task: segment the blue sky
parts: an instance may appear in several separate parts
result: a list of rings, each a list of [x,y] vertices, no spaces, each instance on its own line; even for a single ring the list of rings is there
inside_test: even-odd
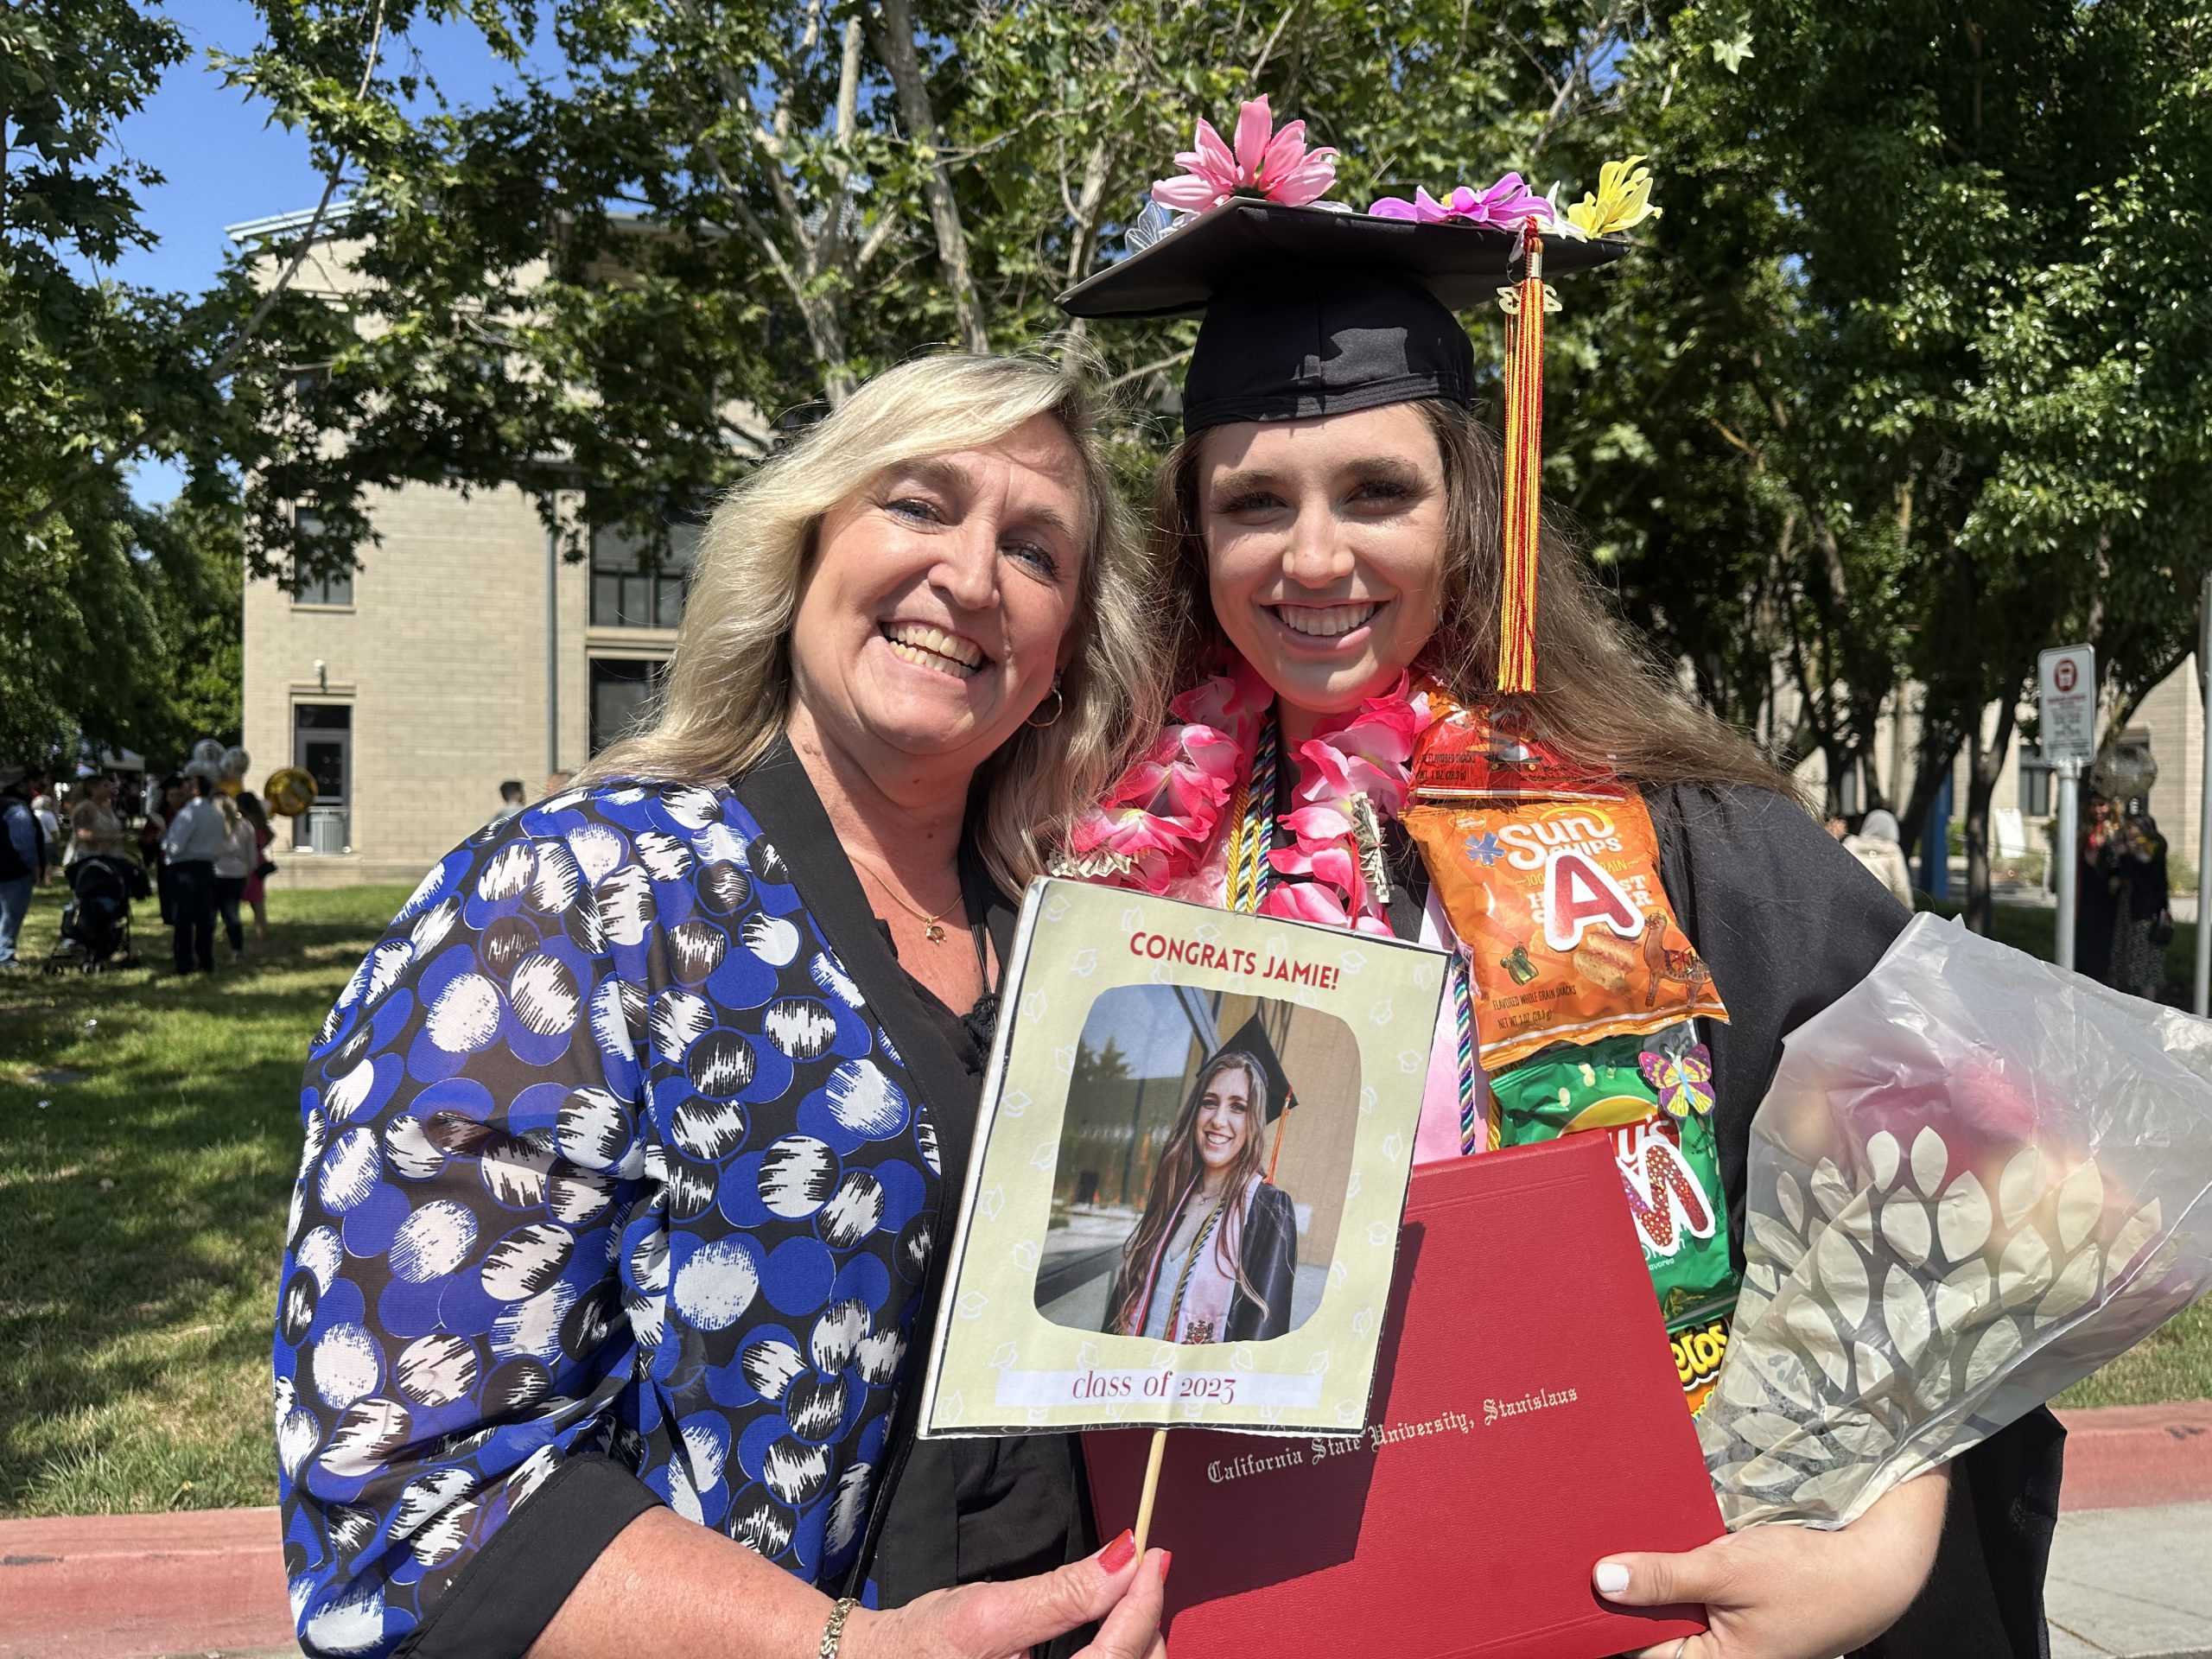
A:
[[[162,10],[183,28],[193,55],[172,70],[147,105],[123,123],[116,139],[122,152],[159,168],[166,181],[141,194],[142,222],[157,239],[153,249],[130,252],[108,274],[125,282],[194,293],[212,283],[228,251],[224,226],[315,206],[324,183],[310,165],[306,137],[270,123],[266,107],[223,86],[221,76],[207,61],[211,48],[244,55],[261,39],[258,14],[244,0],[183,0]],[[454,102],[472,102],[510,73],[492,56],[473,29],[464,26],[419,28],[409,39],[387,43],[378,68],[398,69],[414,54]],[[134,493],[143,502],[157,502],[173,496],[181,482],[168,467],[147,467],[134,480]]]

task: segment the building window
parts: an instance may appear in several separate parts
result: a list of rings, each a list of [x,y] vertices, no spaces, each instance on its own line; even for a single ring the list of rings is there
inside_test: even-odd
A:
[[[591,550],[592,588],[590,622],[594,626],[675,629],[680,623],[688,589],[688,579],[702,527],[683,522],[669,526],[667,543],[656,561],[646,538],[620,526],[605,525],[594,528]]]
[[[295,606],[311,607],[351,607],[353,603],[353,575],[350,568],[341,572],[320,575],[296,576],[289,583]],[[295,527],[302,536],[315,534],[321,525],[318,516],[308,510],[295,509]]]
[[[593,754],[627,734],[647,718],[665,674],[666,660],[595,658],[589,664],[590,702],[590,746]]]
[[[2023,816],[2035,817],[2049,816],[2052,810],[2052,791],[2053,768],[2024,764],[2018,771],[2018,805]]]

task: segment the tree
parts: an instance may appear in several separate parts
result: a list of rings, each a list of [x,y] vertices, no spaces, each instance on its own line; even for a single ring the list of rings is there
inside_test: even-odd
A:
[[[107,146],[115,122],[138,105],[185,51],[175,25],[124,0],[35,0],[0,15],[0,423],[8,433],[7,463],[0,468],[0,755],[54,756],[78,745],[142,745],[162,725],[161,600],[179,543],[129,497],[128,468],[145,454],[174,452],[208,410],[207,389],[192,365],[192,329],[177,300],[92,275],[148,239],[137,219],[137,190],[159,181],[152,168],[113,159]]]
[[[519,483],[543,501],[549,523],[580,539],[580,521],[555,511],[559,492],[586,491],[585,518],[658,532],[673,507],[734,480],[770,448],[778,418],[931,342],[1006,348],[1040,342],[1062,324],[1051,300],[1096,263],[1201,112],[1225,120],[1240,98],[1263,88],[1349,151],[1340,196],[1363,203],[1384,181],[1427,183],[1560,150],[1598,98],[1592,68],[1622,33],[1626,8],[1579,3],[1501,8],[1494,18],[1429,1],[1405,9],[1309,0],[1262,15],[1238,6],[1103,0],[1047,8],[726,4],[569,0],[543,10],[480,3],[467,10],[515,81],[480,105],[410,117],[435,91],[389,48],[425,9],[387,0],[368,18],[355,5],[266,6],[267,42],[230,67],[238,84],[312,132],[330,171],[354,181],[339,248],[359,291],[260,321],[258,337],[236,353],[232,395],[276,430],[246,484],[249,550],[258,569],[334,557],[371,537],[358,505],[371,488],[412,479]],[[1161,391],[1192,337],[1186,322],[1116,331],[1094,341],[1141,397]],[[281,241],[232,270],[226,302],[238,316],[297,251]],[[311,500],[327,542],[303,543],[288,508]],[[531,48],[549,35],[560,49],[557,73],[540,67]]]
[[[2207,22],[2203,6],[2080,7],[2069,0],[2002,0],[1963,11],[1908,0],[1847,9],[1778,1],[1681,12],[1640,44],[1666,66],[1638,78],[1678,188],[1657,236],[1687,293],[1662,294],[1662,313],[1642,310],[1618,400],[1655,411],[1633,423],[1639,444],[1674,462],[1661,499],[1609,512],[1679,642],[1744,633],[1771,640],[1792,664],[1806,735],[1838,766],[1866,760],[1881,704],[1907,676],[1922,689],[1920,754],[1902,813],[1910,836],[1962,747],[1968,755],[1969,919],[1986,925],[1988,803],[2037,649],[2083,630],[2107,640],[2120,683],[2144,689],[2177,659],[2193,573],[2202,569],[2205,402],[2193,371],[2207,340],[2199,285],[2170,262],[2199,257],[2205,238]],[[1685,524],[1735,529],[1735,560],[1687,572],[1652,568]],[[1695,627],[1679,620],[1718,579],[1736,601]]]
[[[1103,1048],[1094,1048],[1087,1042],[1079,1042],[1071,1077],[1071,1088],[1077,1089],[1127,1082],[1131,1075],[1128,1060],[1116,1037],[1109,1034]]]

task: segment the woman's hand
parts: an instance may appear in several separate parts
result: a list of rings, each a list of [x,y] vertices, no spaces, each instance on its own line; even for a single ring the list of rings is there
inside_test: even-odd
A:
[[[1630,1607],[1701,1603],[1707,1611],[1709,1631],[1687,1639],[1674,1638],[1639,1651],[1635,1659],[1834,1659],[1871,1641],[1894,1624],[1916,1596],[1934,1562],[1948,1494],[1948,1471],[1939,1471],[1898,1486],[1851,1525],[1831,1532],[1785,1524],[1753,1527],[1684,1554],[1624,1554],[1599,1562],[1592,1582],[1605,1600]]]
[[[881,1612],[855,1611],[846,1628],[841,1659],[1019,1659],[1031,1648],[1096,1620],[1104,1620],[1096,1640],[1081,1650],[1077,1659],[1166,1659],[1166,1648],[1158,1629],[1170,1554],[1154,1548],[1138,1560],[1131,1535],[1126,1531],[1099,1553],[1049,1573],[1008,1582],[969,1584],[931,1592],[900,1608]]]

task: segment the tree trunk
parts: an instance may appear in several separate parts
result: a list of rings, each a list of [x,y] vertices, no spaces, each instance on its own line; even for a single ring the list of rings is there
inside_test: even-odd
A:
[[[925,166],[923,186],[946,284],[953,297],[957,329],[963,349],[980,353],[990,350],[982,305],[973,276],[963,229],[948,173],[938,149],[935,119],[916,48],[916,29],[910,0],[882,0],[878,35],[878,50],[894,85],[901,120]]]
[[[2018,699],[2008,694],[1999,699],[1996,735],[1985,746],[1979,715],[1973,722],[1969,735],[1970,765],[1964,830],[1967,886],[1963,915],[1969,929],[1987,937],[1993,923],[1988,833],[1991,798],[2012,741]]]
[[[1870,811],[1888,807],[1890,804],[1883,784],[1879,762],[1879,704],[1869,708],[1861,698],[1854,701],[1852,721],[1853,745],[1861,775],[1861,810]]]
[[[1960,747],[1959,740],[1928,732],[1925,727],[1916,751],[1916,765],[1913,784],[1900,815],[1901,842],[1909,860],[1917,855],[1929,809],[1949,773]]]
[[[1821,734],[1819,746],[1824,760],[1823,817],[1834,817],[1842,815],[1842,782],[1850,761],[1849,753],[1840,740],[1824,730]]]

